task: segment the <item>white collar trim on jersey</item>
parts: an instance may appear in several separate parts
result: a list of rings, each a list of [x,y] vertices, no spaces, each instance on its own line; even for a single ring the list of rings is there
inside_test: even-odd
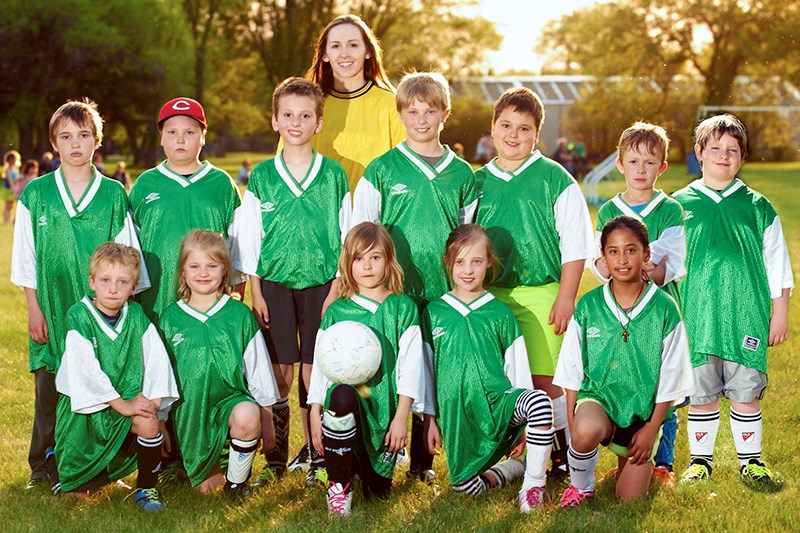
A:
[[[156,167],[159,172],[166,177],[174,181],[185,188],[201,179],[216,167],[207,161],[202,161],[200,169],[188,178],[176,173],[167,167],[167,161],[165,160]]]
[[[466,317],[470,312],[478,309],[495,298],[490,292],[487,292],[469,304],[466,304],[449,293],[444,294],[441,298],[464,317]]]
[[[313,159],[306,174],[300,182],[296,180],[286,166],[282,156],[284,151],[282,149],[274,159],[276,169],[279,175],[286,185],[296,197],[300,197],[304,191],[308,190],[311,185],[317,177],[319,175],[323,160],[323,156],[315,150]]]
[[[452,161],[455,157],[455,153],[447,146],[444,146],[445,151],[443,156],[434,168],[418,154],[417,154],[407,146],[406,142],[404,140],[395,147],[431,181],[435,179]]]
[[[374,315],[378,311],[379,305],[378,303],[370,299],[357,294],[356,294],[351,298],[353,302],[362,307],[370,312]]]
[[[702,179],[698,179],[691,183],[690,186],[699,192],[705,195],[713,201],[718,204],[724,199],[728,197],[746,185],[738,178],[734,178],[733,182],[725,189],[721,192],[715,190],[705,185]]]
[[[624,214],[640,221],[654,211],[656,207],[662,203],[666,198],[666,194],[660,190],[656,190],[654,196],[650,199],[642,210],[638,213],[628,204],[622,199],[621,193],[617,195],[612,199],[612,203]]]
[[[195,309],[186,303],[184,299],[177,302],[179,307],[185,312],[191,316],[204,323],[223,308],[230,298],[227,294],[223,294],[221,298],[204,313]]]
[[[603,285],[603,294],[606,305],[612,313],[617,319],[621,325],[626,326],[630,321],[635,319],[644,309],[659,289],[654,282],[650,281],[646,290],[639,300],[629,312],[624,312],[615,299],[610,289],[610,282]]]
[[[485,166],[491,174],[504,181],[509,182],[516,176],[520,175],[526,169],[535,162],[543,157],[539,150],[535,150],[517,169],[512,172],[508,172],[501,169],[494,160]]]
[[[88,296],[84,296],[81,301],[88,309],[103,332],[113,341],[115,341],[124,328],[128,311],[128,304],[126,301],[120,311],[120,315],[116,323],[113,327],[107,322],[94,305]]]
[[[96,168],[92,166],[94,173],[82,197],[79,199],[79,203],[76,205],[70,193],[63,175],[61,166],[55,172],[55,180],[63,205],[71,219],[86,209],[93,199],[97,192],[102,182],[102,176]]]

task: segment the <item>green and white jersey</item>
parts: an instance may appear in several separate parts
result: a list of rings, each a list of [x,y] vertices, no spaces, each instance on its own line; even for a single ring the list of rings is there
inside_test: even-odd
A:
[[[641,221],[646,225],[650,242],[651,262],[655,264],[660,263],[663,258],[667,257],[663,287],[680,305],[680,300],[677,283],[685,276],[686,240],[683,218],[683,210],[678,202],[668,196],[662,190],[656,190],[654,195],[639,212],[635,210],[623,200],[621,193],[602,205],[598,212],[598,223],[596,229],[596,247],[600,251],[600,236],[605,225],[613,218],[624,215]],[[609,281],[597,269],[593,260],[590,267],[596,277],[604,283]]]
[[[397,410],[399,394],[413,399],[412,410],[421,412],[425,386],[421,336],[417,306],[408,296],[391,294],[381,303],[360,295],[338,299],[331,304],[324,315],[317,338],[319,340],[327,328],[338,322],[352,320],[370,327],[379,339],[382,350],[382,360],[378,372],[365,384],[370,396],[359,395],[361,434],[368,457],[376,473],[391,480],[394,469],[394,460],[385,463],[383,456],[387,450],[384,439]],[[332,384],[322,373],[319,365],[314,364],[309,386],[308,403],[315,403],[327,408]],[[315,352],[315,361],[319,354]]]
[[[161,315],[160,327],[172,357],[181,398],[175,405],[172,412],[175,433],[191,485],[196,486],[207,477],[218,460],[228,434],[229,417],[234,407],[245,400],[263,406],[273,405],[278,399],[279,395],[264,337],[248,307],[224,294],[218,302],[205,312],[200,312],[181,300],[168,307]]]
[[[633,307],[627,313],[617,303],[608,284],[593,289],[580,299],[566,331],[553,381],[556,385],[578,392],[578,400],[591,399],[599,403],[617,427],[626,428],[636,420],[648,421],[656,403],[682,400],[695,390],[686,333],[677,304],[668,294],[651,281]]]
[[[494,284],[499,287],[538,286],[560,281],[562,263],[591,258],[596,255],[588,207],[577,182],[560,164],[544,156],[537,150],[513,172],[505,172],[493,160],[474,174],[481,194],[475,221],[486,228],[502,266],[500,274]]]
[[[435,414],[442,436],[448,464],[451,484],[456,484],[485,471],[509,451],[525,427],[509,427],[518,396],[525,390],[533,388],[525,344],[515,317],[509,308],[488,292],[469,304],[464,303],[448,293],[428,305],[423,313],[422,324],[428,367],[433,369],[433,379],[429,378],[425,404],[427,414]]]
[[[472,222],[477,204],[477,195],[472,167],[446,147],[444,157],[433,167],[408,147],[404,141],[376,159],[367,167],[354,192],[353,225],[366,221],[384,224],[395,245],[398,261],[405,272],[404,292],[419,303],[435,300],[449,290],[448,281],[441,263],[446,241],[451,231],[460,224]]]
[[[794,286],[788,251],[780,220],[769,201],[759,193],[749,188],[740,179],[736,179],[722,191],[711,189],[698,179],[672,195],[684,208],[687,247],[686,276],[680,286],[684,314],[690,341],[693,366],[699,366],[707,362],[707,355],[713,355],[766,373],[771,300],[780,297],[783,289]]]
[[[66,318],[68,330],[65,343],[65,351],[55,379],[56,388],[61,395],[58,403],[55,432],[57,464],[63,491],[71,491],[83,485],[107,468],[110,481],[120,479],[136,469],[136,457],[119,452],[131,429],[132,419],[125,417],[109,406],[108,402],[120,398],[128,402],[140,394],[149,399],[162,398],[159,418],[166,419],[166,410],[180,396],[167,352],[157,331],[136,302],[124,304],[115,326],[109,324],[87,296],[70,308]]]
[[[210,230],[221,233],[234,250],[233,238],[236,233],[235,226],[241,202],[238,189],[229,174],[206,161],[202,163],[201,168],[191,176],[185,177],[170,170],[164,161],[156,167],[145,172],[135,181],[130,193],[130,200],[133,211],[133,220],[140,231],[139,236],[146,264],[151,277],[152,289],[141,296],[141,304],[150,318],[155,321],[164,309],[177,300],[177,266],[181,242],[186,234],[195,229]],[[239,276],[233,276],[232,283],[243,281]]]
[[[239,226],[237,260],[233,267],[247,274],[278,283],[291,289],[302,289],[325,284],[335,277],[341,246],[348,229],[351,210],[351,200],[346,174],[338,163],[316,152],[306,175],[298,182],[285,165],[282,151],[274,158],[257,164],[252,171],[242,205],[242,222]]]
[[[46,344],[39,344],[29,339],[29,370],[34,371],[42,367],[51,372],[55,372],[64,349],[64,341],[67,333],[66,312],[85,295],[90,293],[88,264],[90,257],[98,245],[112,240],[139,249],[139,243],[133,223],[125,190],[119,182],[104,177],[96,170],[82,197],[75,202],[60,168],[54,172],[41,177],[28,184],[17,205],[11,266],[11,282],[21,287],[36,289],[38,301],[47,323],[49,336]],[[142,267],[138,290],[144,290],[150,286],[147,270]]]

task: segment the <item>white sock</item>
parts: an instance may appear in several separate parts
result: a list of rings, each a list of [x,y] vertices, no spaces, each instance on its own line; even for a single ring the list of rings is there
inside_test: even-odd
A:
[[[731,408],[730,411],[730,424],[739,461],[741,466],[746,465],[750,459],[755,459],[760,460],[762,441],[762,413],[760,409],[757,413],[747,414],[738,412]]]
[[[555,430],[565,429],[568,428],[567,407],[566,396],[564,395],[560,397],[552,400],[553,412],[553,426]]]
[[[693,411],[690,407],[687,419],[687,430],[689,441],[689,449],[691,459],[701,458],[707,461],[710,465],[712,462],[714,449],[720,421],[720,415],[719,410],[712,412],[705,412]]]
[[[528,428],[527,433],[527,441],[526,448],[527,452],[525,461],[526,467],[522,487],[523,492],[533,487],[544,487],[546,482],[546,472],[554,437],[554,429],[541,430],[533,428]]]
[[[577,453],[571,447],[568,451],[568,460],[570,468],[570,474],[571,484],[581,492],[594,492],[595,479],[594,472],[596,466],[598,462],[599,454],[597,448],[587,453]]]
[[[227,480],[233,484],[240,484],[246,482],[250,475],[250,472],[257,448],[258,442],[258,438],[246,441],[232,438],[230,448],[228,469],[226,475]]]

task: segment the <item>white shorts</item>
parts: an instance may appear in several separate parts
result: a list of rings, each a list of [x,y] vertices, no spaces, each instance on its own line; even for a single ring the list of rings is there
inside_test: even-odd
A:
[[[708,362],[693,369],[695,384],[695,394],[691,398],[691,405],[704,405],[712,403],[723,397],[741,403],[750,403],[757,399],[761,399],[767,386],[767,375],[759,371],[734,362],[722,359],[712,355],[708,355]]]

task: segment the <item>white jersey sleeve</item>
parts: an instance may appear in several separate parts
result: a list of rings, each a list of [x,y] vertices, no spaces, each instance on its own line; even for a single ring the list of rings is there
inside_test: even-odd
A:
[[[234,246],[236,251],[233,260],[233,267],[239,271],[249,275],[256,275],[261,251],[261,244],[265,236],[261,215],[260,200],[248,189],[244,195],[242,205],[237,210],[241,210],[236,229],[237,234]]]
[[[103,371],[96,357],[93,343],[74,330],[69,330],[65,342],[65,351],[58,369],[55,382],[57,391],[69,397],[72,411],[81,414],[90,414],[104,410],[108,407],[108,402],[120,398],[120,394],[116,391],[107,375]]]
[[[675,226],[666,229],[656,240],[650,242],[651,258],[651,262],[655,264],[660,263],[663,258],[667,256],[667,262],[665,268],[665,275],[663,285],[673,281],[680,281],[686,274],[685,264],[686,254],[686,241],[685,230],[683,226]]]
[[[139,241],[137,229],[133,221],[132,212],[127,212],[122,230],[114,237],[114,242],[135,248],[139,254],[140,258],[140,275],[136,290],[137,294],[151,287],[151,283]]]
[[[474,222],[475,216],[477,210],[478,202],[478,198],[477,198],[467,206],[462,207],[459,213],[459,224],[469,224]]]
[[[309,405],[313,403],[319,404],[324,407],[325,400],[328,388],[333,384],[322,373],[319,363],[312,365],[312,371],[309,383],[307,402]],[[315,360],[317,357],[317,349],[324,330],[320,329],[316,337],[315,346]]]
[[[234,271],[230,273],[229,280],[230,285],[236,285],[247,281],[247,274],[240,269],[236,265],[240,262],[237,257],[240,249],[237,244],[240,228],[242,224],[243,206],[239,205],[234,211],[232,221],[228,229],[228,246],[231,253],[231,262]]]
[[[582,354],[582,342],[581,344],[582,333],[580,325],[576,322],[574,318],[571,318],[567,329],[565,333],[556,368],[553,379],[553,384],[557,385],[570,390],[578,391],[583,383],[584,373]]]
[[[765,231],[763,237],[763,259],[766,270],[771,299],[779,298],[785,288],[794,289],[794,284],[787,244],[779,217],[775,216],[773,222]]]
[[[246,381],[250,392],[258,404],[263,407],[270,406],[276,403],[280,397],[269,354],[262,332],[258,331],[248,344],[243,355],[243,364]]]
[[[655,403],[660,403],[670,401],[682,402],[684,398],[691,396],[695,390],[693,372],[689,352],[688,340],[683,323],[679,322],[673,330],[665,337],[663,342],[662,361],[658,386],[656,393]]]
[[[142,393],[144,397],[150,399],[161,398],[161,404],[158,414],[159,420],[166,420],[170,407],[180,396],[175,378],[168,354],[155,326],[150,324],[142,338],[143,366],[143,374]]]
[[[530,366],[526,347],[523,336],[519,336],[508,348],[504,355],[504,372],[514,388],[533,389]]]
[[[595,247],[590,216],[586,202],[577,183],[572,183],[557,197],[554,207],[555,225],[560,238],[561,264],[577,260],[584,260],[595,256]]]
[[[434,362],[434,353],[431,345],[426,342],[423,345],[423,351],[425,375],[425,382],[423,406],[422,413],[435,416],[437,411],[436,404],[435,379]]]
[[[595,232],[595,252],[594,257],[589,260],[588,265],[591,271],[595,276],[601,283],[606,283],[610,281],[610,278],[606,278],[599,270],[597,267],[597,262],[603,260],[602,255],[600,251],[600,240],[602,232]]]
[[[412,398],[412,411],[419,413],[424,411],[424,404],[426,380],[423,357],[423,347],[421,331],[419,325],[413,325],[404,331],[400,338],[398,345],[398,353],[396,365],[396,385],[398,394]]]
[[[22,202],[17,202],[12,250],[11,267],[11,282],[20,287],[37,289],[36,269],[37,262],[31,218],[30,213]]]
[[[352,227],[362,222],[369,221],[379,224],[381,214],[382,202],[380,192],[369,181],[362,177],[358,182],[353,197],[353,209],[351,223]]]

